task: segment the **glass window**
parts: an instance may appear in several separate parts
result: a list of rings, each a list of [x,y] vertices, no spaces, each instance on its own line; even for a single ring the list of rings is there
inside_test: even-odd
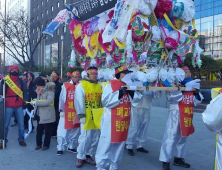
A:
[[[222,41],[219,45],[219,49],[222,50]],[[221,54],[222,54],[222,53],[221,52]]]
[[[196,12],[194,18],[196,19],[201,18],[200,14],[201,14],[200,10],[199,12]]]
[[[46,14],[48,14],[48,8],[46,11]]]
[[[217,7],[215,8],[214,9],[214,15],[222,13],[222,7]]]
[[[57,6],[59,9],[59,2],[57,2]]]
[[[63,27],[63,31],[65,34],[66,31],[66,27],[67,26]]]
[[[41,5],[43,6],[43,1],[41,1]]]
[[[43,17],[43,13],[41,13],[41,17]]]
[[[200,11],[200,6],[195,6],[195,11]]]
[[[215,1],[214,3],[214,7],[222,6],[222,1],[220,0],[219,1]]]
[[[37,9],[39,9],[39,4],[37,4]]]
[[[37,33],[38,31],[38,26],[36,29]]]
[[[66,3],[66,0],[64,0],[64,3]]]
[[[213,15],[213,9],[208,9],[206,10],[202,10],[201,13],[201,17],[205,17]]]
[[[215,1],[213,0],[201,0],[201,3],[204,4],[209,3]]]
[[[57,35],[59,35],[59,29],[57,29]]]
[[[35,33],[34,28],[32,32],[34,33],[34,31]]]
[[[38,20],[38,16],[37,15],[36,20]]]
[[[34,45],[35,41],[33,38],[33,43]]]
[[[205,45],[204,49],[205,47],[205,52],[213,50],[212,49],[212,44],[205,44]]]
[[[213,50],[218,50],[218,46],[219,44],[218,43],[214,43],[213,48]]]
[[[195,6],[201,5],[201,0],[195,0],[194,3]]]
[[[214,28],[215,30],[220,29],[222,28],[222,14],[218,14],[220,15],[215,15],[214,18]]]
[[[34,13],[35,9],[33,6],[33,11]]]
[[[53,6],[51,6],[51,11],[53,11]]]
[[[213,3],[207,3],[209,4],[204,4],[201,6],[201,10],[203,10],[208,9],[213,7]]]
[[[209,17],[201,18],[201,30],[200,34],[203,35],[208,36],[206,37],[210,36],[210,37],[214,35],[210,32],[213,31],[213,16],[211,16]]]

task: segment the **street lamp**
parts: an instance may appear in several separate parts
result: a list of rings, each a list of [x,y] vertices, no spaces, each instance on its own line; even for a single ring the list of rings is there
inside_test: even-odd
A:
[[[64,37],[65,36],[61,35],[61,78],[62,80],[63,70],[63,43]]]

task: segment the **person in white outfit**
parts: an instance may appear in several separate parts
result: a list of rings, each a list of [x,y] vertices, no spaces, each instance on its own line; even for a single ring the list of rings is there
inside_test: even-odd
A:
[[[62,155],[65,150],[66,145],[68,151],[73,153],[77,153],[76,149],[80,132],[80,124],[78,123],[74,124],[73,122],[76,117],[76,112],[74,104],[74,101],[75,87],[79,82],[81,78],[80,72],[77,70],[73,72],[68,74],[71,76],[71,80],[63,85],[60,95],[59,104],[60,114],[60,118],[58,127],[57,132],[57,144],[58,142],[57,149],[57,155]]]
[[[133,147],[133,146],[136,142],[137,147],[137,151],[144,153],[148,153],[148,151],[143,148],[144,144],[147,141],[148,137],[148,129],[150,118],[150,111],[152,104],[152,99],[158,99],[161,95],[161,91],[141,91],[140,93],[144,95],[138,104],[139,105],[133,106],[131,108],[131,117],[129,129],[127,138],[126,143],[126,148],[128,149],[128,153],[130,156],[134,156]]]
[[[120,80],[127,74],[131,72],[126,66],[122,66],[115,69],[115,75],[116,79],[111,80],[105,87],[102,96],[102,103],[104,107],[104,111],[101,122],[101,133],[95,157],[97,165],[97,170],[105,170],[110,165],[109,170],[115,170],[121,162],[124,150],[125,142],[127,138],[128,129],[130,122],[130,112],[131,106],[130,104],[134,105],[138,104],[142,96],[139,92],[130,91],[126,90],[126,84]]]
[[[199,90],[195,91],[196,92],[191,91],[187,91],[183,92],[179,91],[166,91],[166,97],[170,103],[169,110],[169,115],[161,148],[159,160],[163,162],[163,170],[170,170],[170,162],[174,155],[174,165],[179,166],[186,168],[190,168],[190,166],[187,162],[186,164],[184,159],[186,154],[187,138],[190,135],[194,133],[194,127],[192,123],[193,115],[193,107],[201,103],[203,98]],[[185,72],[185,79],[180,84],[187,87],[188,83],[192,85],[191,73],[188,67],[186,66],[182,67]]]

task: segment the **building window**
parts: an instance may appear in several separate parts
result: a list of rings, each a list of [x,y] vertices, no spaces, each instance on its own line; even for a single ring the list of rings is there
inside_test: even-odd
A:
[[[41,1],[41,5],[43,6],[43,1]]]
[[[43,13],[41,13],[41,17],[43,17]]]
[[[66,2],[66,0],[64,0],[64,5]]]
[[[38,20],[38,16],[37,15],[36,20]]]
[[[48,0],[45,1],[48,2]]]
[[[46,16],[48,13],[48,8],[46,11]]]
[[[34,17],[32,20],[33,24],[34,22]]]
[[[38,38],[37,37],[36,42],[38,42]]]
[[[57,35],[59,35],[59,28],[57,31]]]
[[[37,9],[39,9],[39,4],[37,4]]]
[[[59,9],[59,2],[57,2],[57,6]]]
[[[41,26],[41,29],[43,29],[43,23]]]
[[[66,31],[66,27],[67,26],[63,27],[63,31],[65,34]]]
[[[33,11],[34,13],[35,9],[33,6]]]
[[[37,33],[38,31],[38,26],[36,29]]]
[[[34,33],[34,31],[35,33],[34,28],[32,32]]]
[[[33,38],[33,43],[34,45],[35,41]]]
[[[53,6],[51,6],[51,11],[53,11]]]

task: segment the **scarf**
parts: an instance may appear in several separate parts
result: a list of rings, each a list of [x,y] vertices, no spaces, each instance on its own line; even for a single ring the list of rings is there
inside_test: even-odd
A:
[[[41,90],[45,88],[45,85],[43,88],[37,89],[36,93],[38,94],[36,95],[41,95]]]

